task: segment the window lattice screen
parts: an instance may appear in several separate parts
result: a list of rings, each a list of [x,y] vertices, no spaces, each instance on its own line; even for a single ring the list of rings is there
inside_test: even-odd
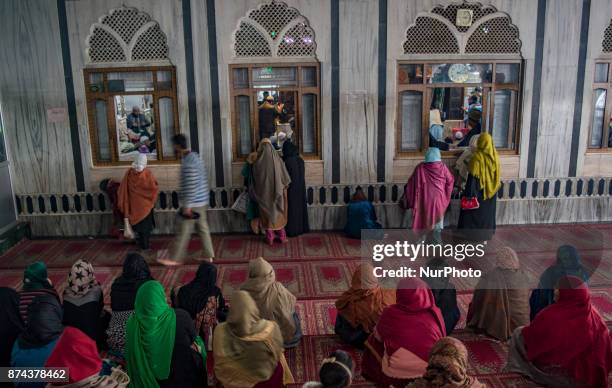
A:
[[[609,25],[604,32],[604,38],[602,44],[602,49],[604,53],[611,53],[612,51],[612,20],[611,20]]]
[[[88,54],[90,62],[99,63],[110,63],[115,62],[138,61],[167,60],[169,52],[166,37],[158,23],[152,20],[149,15],[139,11],[135,8],[122,7],[112,10],[109,14],[102,17],[98,23],[94,24],[92,32],[88,38]]]
[[[415,25],[409,28],[406,35],[406,40],[403,45],[405,54],[442,54],[446,53],[459,54],[459,46],[456,37],[448,27],[443,23],[436,19],[428,17],[418,17]]]
[[[442,16],[450,21],[454,26],[456,21],[457,11],[459,9],[469,9],[473,11],[473,17],[472,21],[475,22],[485,16],[496,12],[495,8],[491,7],[484,7],[479,3],[454,3],[445,7],[441,6],[435,7],[431,12],[438,15]],[[469,26],[456,26],[457,30],[463,33],[469,29]]]
[[[265,56],[278,57],[316,57],[315,35],[307,20],[294,8],[289,7],[283,2],[272,1],[261,5],[256,9],[252,10],[240,22],[239,27],[234,34],[234,52],[237,57],[261,57]]]
[[[404,54],[521,54],[521,44],[518,28],[513,24],[509,16],[496,10],[493,6],[484,6],[479,3],[463,3],[454,3],[447,6],[437,6],[428,14],[418,16],[414,24],[409,27],[406,32],[406,39],[403,44]],[[461,9],[468,9],[473,11],[472,26],[456,26],[457,11]],[[612,52],[612,26],[610,26],[610,49]]]
[[[498,53],[503,54],[516,53],[520,54],[521,44],[517,27],[512,25],[509,17],[497,17],[485,22],[475,30],[469,38],[465,50],[466,53]]]

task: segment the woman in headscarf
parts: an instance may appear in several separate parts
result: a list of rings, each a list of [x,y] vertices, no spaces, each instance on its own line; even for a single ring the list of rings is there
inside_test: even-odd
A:
[[[589,274],[583,266],[581,262],[580,256],[576,248],[570,245],[563,245],[558,248],[557,253],[557,259],[555,263],[544,271],[540,278],[537,288],[533,290],[529,299],[530,311],[530,320],[533,320],[539,312],[549,305],[554,303],[554,289],[559,279],[565,276],[575,276],[587,282],[589,278]]]
[[[441,160],[440,150],[437,148],[429,148],[426,153],[424,162],[417,165],[412,175],[405,186],[404,201],[404,208],[408,209],[412,209],[412,229],[419,231],[424,231],[439,230],[443,229],[443,223],[444,215],[450,203],[454,180],[452,175],[448,168]]]
[[[405,388],[486,388],[486,385],[479,382],[476,378],[472,377],[467,374],[468,364],[468,352],[466,347],[460,340],[450,337],[445,337],[436,342],[429,355],[429,360],[425,374],[413,382],[409,383]]]
[[[23,329],[23,322],[19,313],[19,297],[16,291],[10,288],[4,287],[0,287],[0,322],[3,322],[0,326],[0,366],[7,366],[10,364],[12,348],[18,336]]]
[[[11,367],[43,367],[48,358],[55,346],[59,337],[64,329],[62,325],[62,309],[60,304],[56,297],[52,295],[39,295],[30,304],[28,310],[28,320],[23,331],[18,337],[12,349],[11,362]],[[14,387],[44,387],[46,383],[16,383]]]
[[[445,141],[444,134],[444,125],[440,116],[440,112],[437,108],[430,111],[430,123],[429,134],[429,148],[437,148],[443,151],[449,151],[449,144]]]
[[[246,291],[235,291],[231,297],[231,305],[226,322],[218,325],[213,336],[214,364],[215,376],[224,388],[275,388],[293,383],[293,377],[283,354],[283,338],[278,325],[274,322],[262,318],[255,302]]]
[[[148,264],[142,256],[136,253],[129,253],[126,257],[123,264],[123,272],[113,283],[111,287],[110,297],[111,301],[111,316],[108,328],[106,333],[108,337],[107,342],[113,356],[120,361],[124,358],[125,327],[128,320],[134,311],[134,304],[138,290],[141,284],[152,279]]]
[[[257,159],[257,152],[252,152],[247,157],[241,171],[241,175],[244,180],[244,185],[245,189],[249,195],[246,214],[247,220],[249,223],[254,234],[261,234],[265,232],[261,228],[261,221],[259,215],[259,209],[256,201],[254,197],[254,193],[255,181],[253,173],[253,165]]]
[[[221,291],[217,286],[217,267],[211,263],[204,262],[200,264],[195,276],[194,280],[180,287],[173,300],[174,307],[181,308],[188,312],[193,320],[195,321],[196,331],[203,339],[208,350],[212,350],[212,336],[214,329],[219,322],[225,321],[227,310],[224,298]]]
[[[41,295],[50,295],[55,297],[59,301],[59,296],[51,283],[50,279],[48,277],[47,267],[45,263],[39,261],[31,264],[25,269],[24,273],[23,286],[22,290],[19,294],[19,311],[23,322],[27,323],[28,318],[27,314],[29,306],[35,298]]]
[[[480,135],[476,135],[471,138],[469,143],[469,147],[462,152],[455,165],[455,169],[456,169],[460,178],[460,186],[463,191],[469,174],[469,163],[471,159],[473,154],[477,148],[477,142]]]
[[[512,248],[504,246],[497,253],[497,259],[495,268],[484,275],[479,281],[474,292],[472,301],[469,307],[467,315],[467,327],[479,332],[483,332],[490,336],[502,341],[506,341],[517,327],[529,324],[529,284],[526,280],[527,274],[520,269],[520,264],[517,254]]]
[[[450,281],[449,277],[444,276],[440,277],[435,277],[423,277],[422,280],[426,282],[432,291],[436,305],[440,310],[444,319],[446,334],[450,335],[456,326],[460,318],[460,310],[457,301],[457,294],[455,285]],[[427,263],[427,267],[433,270],[440,270],[449,265],[446,262],[443,258],[434,258]]]
[[[347,220],[344,231],[349,238],[361,239],[362,230],[378,230],[382,229],[382,225],[378,222],[374,206],[367,198],[362,188],[358,187],[352,197],[351,200],[347,206]],[[373,237],[379,232],[371,232]]]
[[[382,387],[388,387],[392,386],[401,387],[413,379],[422,376],[426,371],[428,355],[436,342],[446,335],[444,320],[440,311],[436,306],[433,295],[427,284],[417,278],[404,278],[399,282],[396,292],[396,304],[385,309],[380,318],[373,333],[366,342],[366,349],[362,362],[362,375]]]
[[[558,297],[557,301],[540,312],[530,324],[516,329],[512,336],[508,361],[505,370],[520,373],[529,377],[539,385],[551,387],[608,387],[608,377],[612,369],[612,342],[609,330],[601,316],[592,305],[589,290],[580,278],[569,276],[560,279],[556,290]]]
[[[112,388],[127,387],[129,380],[128,375],[117,369],[113,369],[112,375],[103,375],[102,369],[103,365],[103,361],[100,357],[95,341],[78,329],[73,327],[66,327],[63,332],[45,364],[45,368],[68,368],[68,382],[54,383],[49,383],[48,388],[59,386],[67,388],[106,387]]]
[[[169,387],[193,388],[207,386],[207,378],[205,361],[206,351],[201,340],[196,334],[193,321],[187,312],[181,309],[173,309],[167,304],[164,288],[158,281],[151,280],[144,283],[138,290],[135,302],[135,311],[128,321],[126,328],[126,352],[127,368],[130,379],[130,387],[139,388]]]
[[[287,236],[294,237],[309,232],[309,227],[306,192],[304,160],[300,157],[298,147],[293,144],[291,140],[286,140],[282,147],[283,159],[291,181],[287,190],[288,208],[288,220],[285,228]]]
[[[146,154],[138,153],[131,167],[125,174],[118,191],[118,206],[124,216],[137,234],[138,245],[142,249],[147,251],[150,247],[150,236],[155,224],[153,213],[159,189],[158,184],[151,171],[146,168],[147,164],[147,158]]]
[[[350,354],[341,350],[336,350],[323,360],[319,372],[319,378],[320,382],[308,382],[303,385],[302,388],[349,388],[352,382],[354,373],[353,360]]]
[[[459,229],[477,230],[471,233],[470,239],[477,240],[489,240],[492,236],[496,227],[496,203],[497,193],[501,185],[499,157],[494,145],[491,135],[487,133],[483,133],[478,137],[476,150],[473,153],[470,161],[468,165],[468,176],[462,196],[469,199],[476,198],[480,207],[469,209],[461,209],[458,224]]]
[[[276,281],[275,274],[273,267],[261,257],[249,261],[249,278],[241,285],[240,289],[248,292],[255,302],[257,306],[262,318],[276,322],[279,326],[283,337],[285,348],[297,346],[302,336],[300,321],[296,311],[295,310],[296,298],[290,291],[286,289],[282,283]]]
[[[287,189],[291,180],[281,156],[274,149],[269,139],[265,138],[260,143],[258,150],[258,157],[253,166],[253,175],[254,179],[253,194],[259,209],[261,227],[265,230],[267,243],[271,245],[277,237],[283,243],[287,241],[285,226],[287,222],[287,215],[288,211],[287,200]]]
[[[76,327],[100,344],[101,349],[105,346],[105,337],[104,333],[108,324],[110,317],[104,310],[104,297],[102,289],[95,277],[93,266],[89,262],[82,260],[77,260],[73,265],[68,276],[68,285],[63,294],[63,309],[64,325],[69,326]]]
[[[383,309],[395,303],[395,290],[390,290],[382,289],[373,273],[373,267],[369,264],[361,264],[356,270],[352,277],[351,287],[341,295],[335,304],[338,312],[335,324],[335,333],[345,342],[358,348],[363,348],[364,343],[372,332],[382,313]]]

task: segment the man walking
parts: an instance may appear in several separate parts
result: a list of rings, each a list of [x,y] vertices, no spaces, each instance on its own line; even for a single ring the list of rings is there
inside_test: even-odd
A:
[[[180,182],[181,219],[179,230],[179,234],[176,241],[172,258],[160,258],[156,260],[161,264],[169,266],[179,265],[183,262],[186,251],[194,226],[202,242],[203,259],[213,262],[214,252],[207,221],[206,212],[209,205],[209,189],[207,172],[203,162],[197,153],[190,150],[187,146],[187,141],[184,135],[178,134],[172,138],[175,151],[181,159]]]

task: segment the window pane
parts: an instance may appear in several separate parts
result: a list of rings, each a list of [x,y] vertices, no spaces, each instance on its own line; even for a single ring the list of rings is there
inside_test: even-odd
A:
[[[496,148],[512,148],[513,144],[511,143],[513,138],[516,101],[517,100],[516,91],[510,90],[497,90],[494,95],[494,107],[493,125],[490,129]]]
[[[152,72],[120,72],[116,73],[108,73],[108,87],[110,92],[117,92],[150,91],[154,90],[153,83],[153,76]]]
[[[604,121],[605,108],[606,104],[607,92],[605,89],[596,89],[593,98],[593,103],[592,105],[594,108],[592,119],[592,125],[590,143],[590,147],[594,147],[598,148],[602,146],[602,142]]]
[[[156,126],[154,121],[153,100],[152,95],[114,95],[115,109],[115,115],[119,154],[119,161],[131,161],[139,152],[148,154],[149,159],[157,159],[156,140]]]
[[[90,73],[89,76],[89,91],[95,93],[100,92],[104,92],[103,74],[101,73]]]
[[[518,63],[500,64],[502,63],[496,65],[496,78],[495,83],[519,83],[519,73],[520,67]]]
[[[259,68],[253,68],[253,86],[256,88],[275,88],[287,86],[297,86],[297,73],[295,67],[261,67]]]
[[[175,133],[174,108],[173,99],[168,97],[163,97],[158,100],[159,110],[159,124],[162,146],[162,154],[164,159],[173,159],[175,155],[172,142],[172,138]]]
[[[599,83],[603,83],[608,82],[608,72],[609,64],[605,63],[597,63],[596,66],[595,71],[594,82]]]
[[[437,64],[427,65],[427,83],[490,83],[492,80],[492,64],[480,64],[458,63],[451,63],[447,64]]]
[[[398,80],[399,84],[421,84],[423,81],[423,64],[400,64],[398,72]]]
[[[236,97],[236,115],[239,137],[239,151],[240,155],[248,155],[252,150],[252,133],[250,119],[250,97],[241,95]]]
[[[233,84],[234,88],[239,89],[249,88],[248,72],[248,68],[236,68],[238,69],[233,69]]]
[[[157,89],[160,90],[172,90],[172,72],[170,71],[158,71],[157,74]]]
[[[413,91],[406,91],[400,94],[400,116],[401,118],[400,151],[409,151],[420,150],[422,143],[422,108],[423,98],[421,92]]]
[[[98,144],[98,161],[111,161],[111,155],[109,135],[107,115],[107,105],[106,101],[102,100],[95,100],[95,122],[97,134]]]
[[[304,94],[302,97],[302,124],[301,128],[302,134],[302,150],[304,154],[309,154],[316,153],[316,94]]]
[[[317,74],[316,67],[303,67],[302,70],[302,86],[305,87],[313,87],[317,86],[317,82],[316,75]]]

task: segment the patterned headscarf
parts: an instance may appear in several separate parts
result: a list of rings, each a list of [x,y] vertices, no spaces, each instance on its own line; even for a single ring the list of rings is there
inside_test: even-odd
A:
[[[88,293],[93,288],[99,285],[95,277],[93,267],[89,262],[79,259],[73,265],[68,276],[68,286],[65,291],[65,294],[75,297],[81,297]]]

